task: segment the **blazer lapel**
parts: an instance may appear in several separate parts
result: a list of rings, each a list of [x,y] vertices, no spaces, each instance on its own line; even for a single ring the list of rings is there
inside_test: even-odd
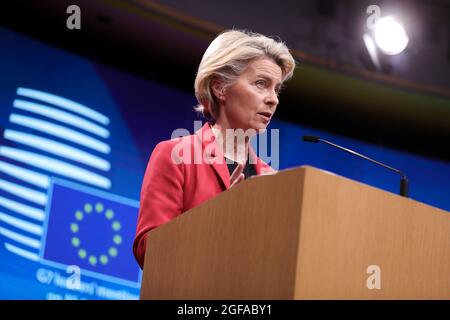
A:
[[[205,125],[195,133],[201,140],[202,146],[202,161],[207,165],[211,165],[220,179],[225,189],[230,189],[230,176],[228,168],[224,156],[222,152],[215,142],[215,136],[212,131],[209,123],[205,123]]]
[[[205,165],[211,165],[222,183],[225,189],[230,189],[230,174],[222,151],[215,142],[215,136],[212,131],[211,127],[209,123],[205,123],[202,128],[195,133],[201,142],[202,148],[202,160]],[[252,161],[251,163],[255,164],[255,168],[257,175],[276,173],[271,167],[266,164],[258,157],[250,144],[249,145],[249,156]]]
[[[257,175],[271,174],[276,172],[274,170],[257,156],[250,143],[249,146],[249,157],[252,162],[249,162],[255,164],[255,168]]]
[[[250,143],[249,146],[249,154],[248,152],[249,159],[249,163],[255,165],[255,169],[258,176],[259,175],[261,174],[262,166],[261,160],[257,156]]]

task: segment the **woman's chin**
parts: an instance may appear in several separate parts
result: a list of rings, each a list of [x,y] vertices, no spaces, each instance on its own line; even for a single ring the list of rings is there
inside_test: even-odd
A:
[[[244,130],[248,135],[250,132],[251,131],[255,131],[255,134],[257,134],[261,133],[265,131],[268,125],[268,123],[257,122],[253,123],[250,123],[247,125],[241,127],[240,129]]]
[[[259,123],[254,126],[253,125],[253,129],[257,131],[258,134],[263,132],[266,131],[268,124],[269,123]]]

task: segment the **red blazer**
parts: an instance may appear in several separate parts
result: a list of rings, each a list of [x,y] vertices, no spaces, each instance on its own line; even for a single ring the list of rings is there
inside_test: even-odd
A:
[[[133,246],[133,253],[141,268],[143,267],[146,247],[146,236],[149,231],[212,198],[230,188],[230,174],[222,153],[214,142],[215,137],[209,124],[207,123],[193,135],[160,142],[153,151],[148,164],[143,181],[140,199],[140,206],[136,234]],[[274,173],[273,169],[261,160],[250,146],[249,151],[249,158],[256,160],[255,167],[258,175]],[[209,158],[209,162],[204,160]]]

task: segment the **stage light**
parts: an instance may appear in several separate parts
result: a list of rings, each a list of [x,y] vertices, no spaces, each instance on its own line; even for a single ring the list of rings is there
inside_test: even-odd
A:
[[[386,54],[390,55],[394,55],[398,54],[404,50],[408,46],[409,39],[401,23],[397,21],[394,17],[383,17],[376,23],[374,35],[375,35],[375,41],[378,47]]]

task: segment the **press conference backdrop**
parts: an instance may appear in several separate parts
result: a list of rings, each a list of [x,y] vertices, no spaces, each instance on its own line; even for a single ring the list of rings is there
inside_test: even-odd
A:
[[[3,46],[0,55],[0,180],[0,299],[137,299],[139,295],[141,272],[133,258],[131,250],[139,204],[139,193],[145,167],[151,151],[158,141],[169,139],[173,130],[183,128],[194,131],[193,121],[198,120],[191,107],[196,103],[192,92],[181,92],[151,81],[141,79],[50,46],[0,27],[0,40]],[[301,142],[300,137],[305,134],[318,135],[367,154],[404,170],[411,180],[411,197],[450,211],[450,164],[361,143],[309,128],[274,120],[269,127],[280,130],[270,140],[273,146],[266,160],[275,160],[275,151],[279,148],[279,169],[309,164],[397,193],[399,177],[392,173],[323,145],[312,145]]]

